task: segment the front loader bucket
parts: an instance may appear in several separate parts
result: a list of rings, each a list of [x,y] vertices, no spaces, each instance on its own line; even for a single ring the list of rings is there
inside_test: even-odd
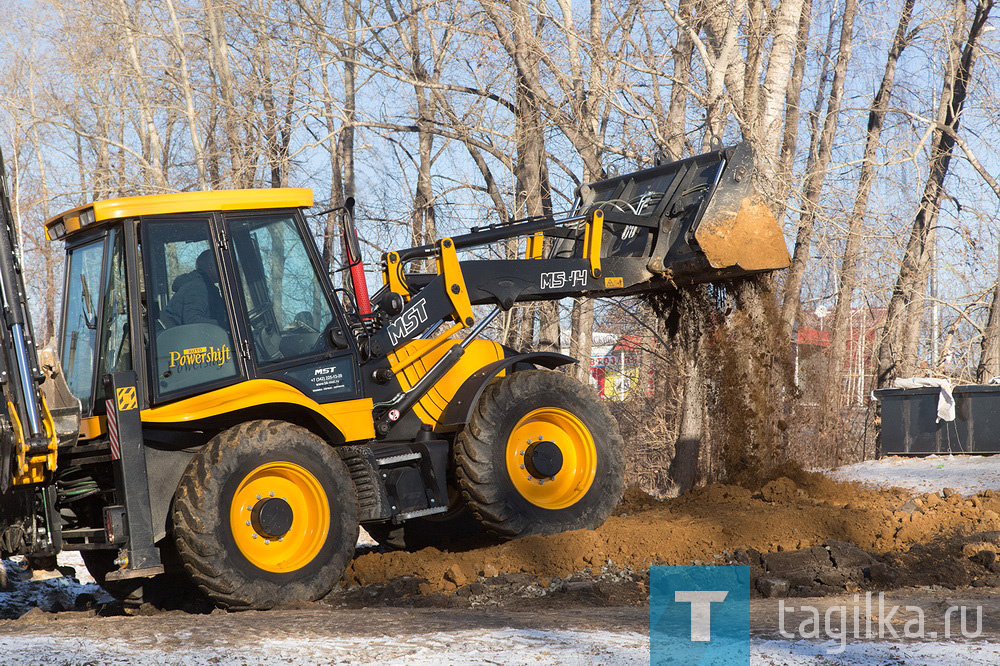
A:
[[[42,394],[52,419],[59,447],[73,446],[80,435],[81,415],[81,408],[79,399],[72,395],[68,387],[54,342],[39,352],[39,358],[44,378],[41,388]]]
[[[629,291],[635,293],[657,291],[666,283],[681,284],[722,281],[785,268],[791,262],[781,229],[773,214],[754,187],[756,175],[752,152],[747,143],[582,186],[579,192],[583,211],[602,210],[605,226],[601,256],[613,261],[617,258],[645,259],[644,267],[649,279],[635,284]]]

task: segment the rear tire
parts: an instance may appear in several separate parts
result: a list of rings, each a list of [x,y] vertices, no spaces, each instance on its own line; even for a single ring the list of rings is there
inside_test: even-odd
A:
[[[467,427],[458,436],[456,442],[457,479],[471,511],[484,526],[507,539],[534,534],[550,534],[576,529],[592,529],[601,525],[621,499],[624,482],[624,444],[617,425],[606,406],[589,388],[565,374],[548,370],[527,370],[493,380],[482,395]]]
[[[354,551],[358,533],[356,490],[345,466],[331,446],[305,429],[282,421],[250,421],[220,433],[192,458],[183,476],[175,499],[173,517],[178,551],[190,576],[219,606],[230,609],[264,609],[295,601],[313,601],[327,594],[341,577]]]

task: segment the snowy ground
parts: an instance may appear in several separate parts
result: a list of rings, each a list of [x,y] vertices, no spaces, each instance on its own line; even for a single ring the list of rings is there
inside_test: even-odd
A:
[[[0,649],[6,664],[29,664],[41,666],[84,663],[113,664],[244,664],[248,665],[293,664],[412,664],[417,665],[509,663],[624,665],[649,662],[648,638],[640,633],[516,630],[439,632],[375,639],[368,636],[318,638],[255,639],[252,646],[202,646],[186,649],[167,648],[118,640],[109,645],[97,646],[85,638],[69,638],[0,636]]]
[[[136,639],[134,630],[108,641],[96,641],[84,635],[68,637],[60,636],[0,634],[0,651],[4,656],[4,663],[14,665],[61,666],[65,664],[154,664],[159,665],[244,664],[248,666],[279,664],[393,664],[436,665],[509,664],[625,665],[649,663],[649,640],[645,634],[633,632],[509,629],[494,630],[418,633],[388,637],[356,636],[303,636],[292,638],[259,638],[235,642],[224,636],[210,642],[190,641],[185,648],[183,632],[173,635],[162,632]],[[842,653],[830,653],[839,647],[835,643],[775,641],[759,640],[732,664],[787,666],[830,664],[869,666],[888,664],[963,664],[987,666],[1000,663],[1000,643],[965,643],[934,642],[906,643],[865,642],[848,644]]]
[[[111,601],[111,597],[100,588],[87,573],[85,566],[77,553],[65,553],[60,556],[60,565],[70,564],[76,570],[78,578],[62,576],[59,572],[31,572],[22,560],[1,560],[0,565],[6,568],[7,588],[0,591],[0,618],[16,618],[35,607],[50,613],[78,609],[85,606]]]
[[[938,492],[948,487],[963,495],[971,495],[988,489],[1000,490],[1000,455],[988,456],[976,456],[933,455],[925,457],[910,457],[894,456],[852,464],[828,472],[835,480],[856,481],[882,487],[895,486],[914,490],[921,493]]]
[[[929,665],[945,665],[964,664],[970,666],[991,666],[1000,663],[1000,643],[972,643],[938,642],[904,643],[864,642],[848,644],[842,653],[832,655],[829,651],[840,647],[831,643],[814,643],[806,641],[766,641],[755,646],[749,663],[772,666],[795,666],[809,664],[837,664],[846,666]]]

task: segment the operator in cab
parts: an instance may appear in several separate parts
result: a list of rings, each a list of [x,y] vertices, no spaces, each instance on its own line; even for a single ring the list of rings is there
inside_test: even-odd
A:
[[[174,280],[172,287],[174,293],[169,302],[160,315],[160,320],[166,328],[183,325],[203,323],[224,326],[226,322],[225,305],[218,288],[219,277],[213,250],[206,250],[197,257],[194,270],[179,276]]]

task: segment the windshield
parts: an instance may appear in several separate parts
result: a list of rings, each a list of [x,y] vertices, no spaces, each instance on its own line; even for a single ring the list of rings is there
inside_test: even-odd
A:
[[[80,399],[85,412],[89,412],[94,388],[95,358],[98,331],[96,305],[99,301],[95,289],[99,289],[104,249],[104,243],[102,239],[70,249],[69,254],[62,334],[60,349],[62,361],[68,386],[73,395]]]

